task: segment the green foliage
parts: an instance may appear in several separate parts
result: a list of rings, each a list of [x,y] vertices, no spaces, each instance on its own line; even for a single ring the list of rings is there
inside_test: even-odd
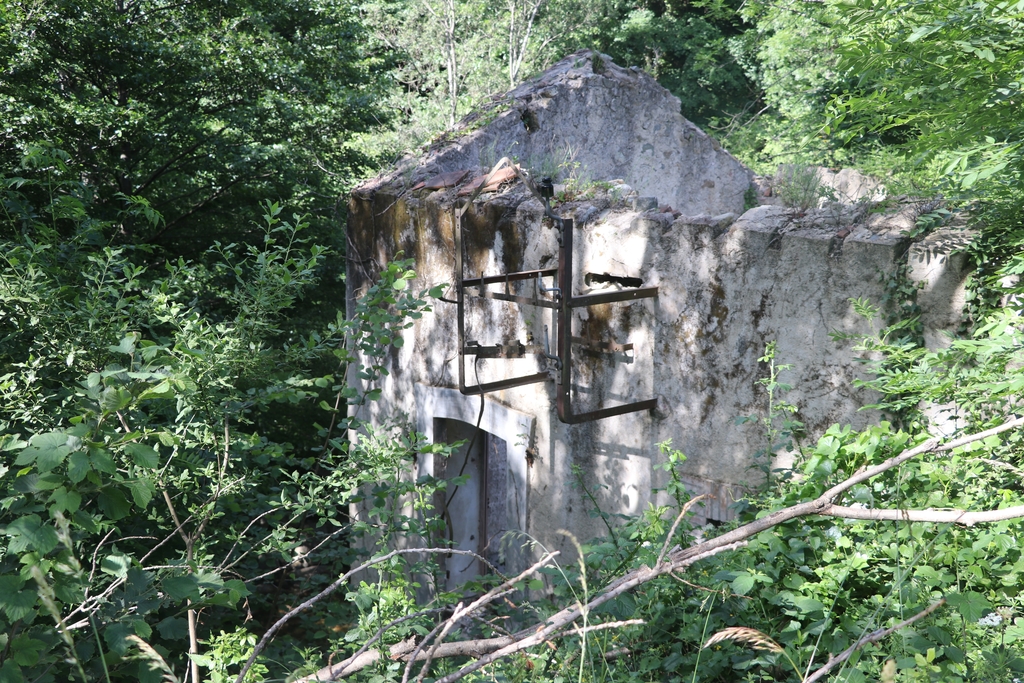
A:
[[[343,186],[359,175],[362,162],[344,143],[354,133],[373,123],[374,64],[361,52],[362,29],[349,5],[335,1],[237,0],[169,4],[147,0],[113,3],[90,0],[60,0],[46,3],[8,2],[0,12],[0,117],[4,122],[0,161],[12,169],[31,146],[43,140],[66,151],[95,200],[90,216],[110,222],[104,238],[120,244],[156,244],[194,259],[215,240],[241,240],[259,218],[258,202],[267,197],[284,200],[310,216],[321,238],[337,220],[336,198]],[[119,197],[142,197],[166,219],[157,223],[121,211]],[[44,202],[30,193],[35,205]]]
[[[857,154],[821,132],[825,122],[824,108],[827,102],[844,88],[843,74],[837,68],[838,15],[835,2],[807,3],[788,0],[744,3],[739,12],[746,29],[729,40],[728,49],[754,87],[747,105],[725,112],[709,123],[724,145],[761,175],[773,175],[780,163],[802,165],[847,163]]]
[[[135,262],[132,248],[107,245],[103,237],[111,225],[132,216],[161,221],[143,200],[122,198],[120,210],[104,221],[92,217],[96,198],[61,152],[40,148],[24,166],[45,169],[42,175],[4,179],[0,233],[7,236],[0,250],[0,462],[0,631],[9,635],[0,662],[9,680],[159,680],[164,673],[160,658],[180,672],[189,646],[187,621],[202,611],[199,639],[210,639],[208,652],[192,651],[215,678],[248,654],[250,637],[236,628],[243,603],[258,623],[277,614],[279,595],[266,584],[287,578],[297,566],[293,549],[303,546],[328,574],[352,559],[352,551],[329,541],[349,532],[345,510],[360,483],[385,479],[421,446],[415,437],[385,449],[362,442],[353,451],[343,432],[362,423],[349,409],[375,397],[376,383],[386,372],[383,347],[397,344],[397,332],[428,309],[424,294],[411,292],[409,262],[388,264],[348,321],[341,316],[315,333],[281,342],[286,318],[316,279],[325,250],[308,242],[304,217],[283,218],[279,205],[265,203],[261,245],[214,244],[203,265],[179,259],[152,270]],[[323,422],[318,453],[273,438],[278,407],[293,405],[315,413],[319,404]],[[343,382],[357,348],[370,355],[370,365],[351,369],[368,381],[369,393],[354,392]],[[336,374],[313,374],[328,358],[337,366]],[[34,207],[30,196],[45,196],[49,202]]]
[[[790,452],[794,451],[804,431],[803,423],[794,418],[798,408],[781,397],[793,387],[779,380],[782,373],[792,368],[789,364],[776,364],[777,345],[775,341],[770,341],[765,348],[764,355],[757,360],[767,365],[768,375],[758,380],[758,384],[763,387],[767,399],[764,417],[746,416],[736,418],[736,425],[755,421],[762,426],[765,439],[765,447],[754,452],[754,467],[760,470],[766,479],[770,482],[772,471],[771,458],[782,451]]]
[[[890,680],[894,673],[909,681],[1010,681],[1024,670],[1024,620],[1020,616],[1024,561],[1018,544],[1021,521],[1005,521],[974,528],[915,522],[872,522],[809,517],[788,522],[755,536],[744,549],[702,561],[678,578],[663,578],[596,610],[591,619],[643,618],[645,625],[593,635],[586,649],[600,653],[623,647],[635,654],[609,661],[597,654],[590,655],[583,670],[584,680],[798,681],[865,634],[898,623],[945,596],[946,608],[862,651],[833,673],[838,681]],[[1024,453],[1024,436],[1018,431],[976,442],[938,458],[910,460],[901,467],[853,488],[840,504],[856,507],[902,509],[989,509],[1022,504],[1024,495],[1018,481]],[[1020,373],[1020,333],[1007,316],[992,318],[971,344],[955,345],[941,369],[919,361],[883,371],[884,378],[873,384],[887,400],[940,401],[955,408],[959,426],[970,433],[1004,420],[1020,390],[1011,378]],[[836,425],[803,452],[794,473],[740,504],[742,523],[789,505],[812,500],[853,473],[912,447],[928,437],[919,420],[906,432],[886,422],[858,431]],[[586,583],[592,594],[630,569],[652,565],[662,548],[679,541],[665,537],[676,509],[655,508],[615,529],[614,536],[584,545]],[[585,573],[568,568],[550,573],[557,602],[578,599]],[[750,647],[741,640],[725,638],[703,648],[712,634],[739,627],[756,630],[771,646]],[[575,643],[564,643],[544,671],[562,671],[585,653]],[[888,357],[906,352],[876,337],[871,349]],[[770,367],[765,382],[781,392],[777,377],[779,366]],[[930,391],[944,373],[952,373],[942,394]],[[663,444],[672,469],[682,456]],[[686,504],[686,492],[674,491],[676,506]],[[888,675],[881,671],[890,657],[895,667]],[[683,522],[679,539],[695,531]],[[1008,382],[996,385],[991,379],[999,374]],[[891,358],[878,367],[894,367]],[[865,301],[857,306],[871,313]]]
[[[849,92],[836,97],[831,104],[831,127],[839,127],[847,138],[867,132],[886,135],[918,157],[919,163],[935,162],[939,171],[965,190],[985,180],[1016,179],[1024,168],[1020,140],[1024,122],[1020,105],[1024,67],[1024,5],[1018,2],[935,2],[911,3],[892,0],[863,0],[844,6],[844,29],[842,37],[842,68],[858,75]]]
[[[752,98],[753,85],[730,49],[731,44],[741,35],[741,20],[736,11],[737,3],[716,0],[711,2],[617,3],[616,12],[607,18],[597,45],[621,65],[637,65],[642,67],[681,100],[683,115],[701,125],[713,117],[736,113],[744,108]]]
[[[608,53],[620,66],[641,65],[681,99],[683,114],[700,123],[744,109],[753,97],[752,84],[730,46],[743,30],[735,2],[651,3],[628,0],[508,0],[461,0],[451,3],[437,1],[377,0],[363,5],[365,21],[370,28],[372,51],[395,60],[390,74],[393,84],[384,106],[396,115],[389,126],[359,138],[358,147],[384,160],[431,139],[449,127],[450,98],[454,87],[459,118],[576,50],[591,48]],[[454,72],[442,48],[453,34],[458,57]]]
[[[780,167],[779,173],[776,177],[773,191],[782,201],[785,206],[805,211],[811,208],[817,207],[819,200],[824,196],[823,189],[816,166],[785,165]]]

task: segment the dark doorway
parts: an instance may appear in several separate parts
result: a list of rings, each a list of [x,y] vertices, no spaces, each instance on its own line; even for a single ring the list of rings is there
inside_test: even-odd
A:
[[[436,503],[446,517],[448,539],[456,549],[469,550],[487,558],[489,562],[500,567],[500,544],[502,536],[507,529],[508,473],[507,446],[504,440],[483,430],[477,430],[472,424],[452,419],[434,419],[434,440],[438,443],[466,442],[447,459],[434,458],[434,476],[450,480],[466,476],[466,481],[458,485],[450,484],[443,496],[439,495]],[[451,556],[446,561],[446,588],[450,590],[490,570],[483,562],[467,556]]]

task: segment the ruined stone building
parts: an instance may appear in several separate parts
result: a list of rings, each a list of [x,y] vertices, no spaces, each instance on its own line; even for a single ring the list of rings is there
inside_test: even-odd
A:
[[[872,399],[853,382],[865,372],[851,341],[834,341],[832,332],[865,333],[879,326],[856,315],[850,299],[882,300],[885,279],[907,263],[907,278],[918,285],[927,342],[937,345],[958,320],[965,272],[942,229],[917,243],[907,236],[923,206],[894,198],[878,204],[881,190],[855,174],[825,174],[831,186],[854,196],[822,207],[788,208],[765,196],[769,188],[711,138],[681,116],[679,101],[648,75],[586,52],[573,55],[468,118],[446,139],[354,189],[350,200],[348,285],[355,298],[399,251],[416,260],[417,288],[444,284],[447,298],[406,332],[373,415],[403,417],[433,441],[470,439],[481,409],[480,384],[486,391],[475,450],[443,463],[419,457],[416,475],[452,476],[460,470],[471,476],[450,509],[457,544],[497,557],[498,539],[509,530],[523,531],[552,549],[568,547],[562,528],[584,541],[604,531],[583,486],[609,514],[635,515],[668,499],[657,493],[669,480],[658,443],[669,442],[688,457],[677,469],[691,492],[712,494],[697,516],[722,521],[742,488],[763,478],[753,455],[765,447],[763,426],[736,418],[765,415],[767,397],[757,381],[768,372],[759,359],[769,341],[777,342],[776,361],[793,366],[781,379],[794,387],[782,398],[797,406],[809,440],[834,423],[865,425],[879,416],[857,409]],[[483,176],[504,156],[536,176],[554,176],[552,212],[565,221],[562,231],[515,174],[501,171],[474,197]],[[454,573],[475,573],[478,568],[464,562]],[[461,220],[456,212],[473,198]]]

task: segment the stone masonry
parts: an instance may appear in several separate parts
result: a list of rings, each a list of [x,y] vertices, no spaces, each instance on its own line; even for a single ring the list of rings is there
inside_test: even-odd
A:
[[[963,301],[964,259],[953,252],[960,235],[947,228],[915,243],[907,236],[924,204],[904,199],[879,200],[877,185],[865,200],[801,210],[766,203],[744,211],[745,202],[768,191],[742,165],[679,114],[678,101],[647,75],[585,52],[572,55],[470,118],[448,139],[356,188],[350,199],[349,295],[358,297],[380,266],[402,252],[415,259],[419,288],[444,283],[451,299],[456,285],[453,210],[499,157],[514,157],[525,168],[551,166],[561,192],[553,210],[575,222],[576,294],[634,286],[659,286],[658,298],[596,306],[576,312],[573,336],[634,345],[631,351],[606,353],[575,349],[574,400],[580,410],[656,397],[658,409],[577,425],[562,424],[555,415],[553,381],[487,394],[481,427],[501,445],[501,462],[489,455],[487,476],[501,482],[480,487],[479,513],[492,519],[474,526],[492,536],[508,530],[525,531],[552,549],[570,549],[562,528],[585,540],[603,531],[581,486],[585,486],[606,512],[633,516],[668,499],[654,492],[669,481],[657,443],[668,441],[688,456],[679,471],[691,491],[713,496],[699,514],[707,519],[728,519],[729,505],[746,485],[761,480],[752,455],[766,444],[757,423],[736,424],[738,416],[764,416],[766,395],[756,381],[767,373],[758,361],[768,341],[777,341],[777,362],[793,365],[781,379],[794,387],[787,395],[812,440],[835,422],[862,426],[880,417],[859,407],[872,402],[871,394],[854,383],[866,370],[851,341],[833,341],[833,333],[869,333],[873,325],[855,314],[850,299],[882,300],[885,278],[906,261],[910,280],[919,284],[928,344],[939,345],[957,324]],[[374,410],[377,419],[403,417],[431,438],[446,424],[475,424],[481,401],[458,390],[456,306],[442,301],[405,333],[404,347],[392,350],[392,373]],[[480,194],[463,219],[466,278],[556,266],[557,236],[541,205],[513,176]],[[466,338],[482,343],[543,343],[549,310],[477,298],[466,307]],[[472,383],[553,370],[551,360],[531,353],[525,358],[466,361]],[[465,533],[466,544],[493,548],[498,540]],[[417,474],[441,472],[440,464],[421,456]],[[535,296],[537,284],[527,280],[515,292]],[[486,499],[501,492],[502,507]]]

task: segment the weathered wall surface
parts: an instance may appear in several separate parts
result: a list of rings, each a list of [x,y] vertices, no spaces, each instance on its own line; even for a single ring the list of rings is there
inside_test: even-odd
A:
[[[769,340],[777,341],[777,361],[794,366],[782,379],[795,387],[786,395],[813,438],[835,422],[864,425],[878,416],[858,409],[873,398],[853,383],[864,370],[849,342],[833,342],[829,332],[867,333],[872,327],[854,313],[850,298],[882,299],[884,277],[906,261],[911,281],[920,282],[927,341],[937,345],[957,323],[966,272],[951,235],[941,231],[915,244],[906,235],[923,206],[895,200],[886,210],[872,203],[836,204],[804,212],[771,205],[726,214],[750,184],[749,173],[697,132],[676,136],[665,165],[649,170],[643,121],[620,119],[617,112],[649,89],[648,77],[609,65],[603,74],[594,74],[586,57],[574,56],[512,99],[534,109],[539,127],[529,134],[515,108],[501,113],[489,125],[357,188],[350,199],[349,295],[358,296],[382,265],[401,251],[416,260],[417,286],[450,285],[446,298],[455,298],[455,205],[465,201],[465,186],[486,170],[479,157],[486,146],[513,138],[528,152],[534,144],[549,150],[572,134],[595,180],[631,178],[643,196],[623,185],[595,187],[554,207],[561,216],[575,219],[575,295],[623,286],[605,275],[636,279],[661,289],[656,299],[591,307],[574,315],[573,336],[635,345],[631,352],[599,353],[574,345],[573,399],[578,411],[656,396],[659,409],[570,426],[556,419],[553,381],[487,394],[484,428],[508,445],[508,490],[517,492],[507,512],[509,528],[524,530],[550,548],[572,549],[559,529],[569,529],[582,541],[604,531],[579,483],[583,482],[606,512],[633,515],[662,500],[652,492],[668,483],[656,443],[668,440],[689,457],[680,470],[692,491],[715,496],[703,511],[709,519],[725,519],[737,489],[761,476],[752,466],[752,454],[765,445],[757,424],[736,425],[737,416],[764,415],[765,397],[757,382],[767,371],[757,360]],[[434,311],[405,332],[405,346],[393,351],[383,400],[369,408],[381,416],[404,416],[425,432],[434,418],[472,420],[480,406],[479,397],[458,394],[456,306],[438,301]],[[463,218],[466,278],[557,266],[558,243],[540,204],[516,181],[481,195]],[[552,325],[549,310],[468,297],[465,338],[485,344],[517,342],[541,344]],[[467,360],[467,381],[472,384],[555,370],[548,359],[535,355],[520,359]],[[676,131],[690,130],[671,101],[649,120]],[[513,294],[537,295],[532,281],[513,286]],[[598,109],[611,119],[606,130],[588,118]],[[434,472],[430,459],[420,460],[419,474]]]
[[[871,332],[870,324],[854,313],[850,298],[882,299],[884,275],[909,258],[911,277],[925,283],[922,302],[929,306],[927,338],[935,340],[955,324],[962,299],[963,265],[943,232],[914,245],[902,233],[913,224],[917,206],[908,203],[887,214],[868,214],[868,205],[826,208],[805,213],[772,205],[752,209],[738,219],[633,211],[628,198],[617,203],[601,192],[590,200],[556,207],[563,216],[576,218],[577,295],[619,285],[586,283],[587,273],[634,277],[661,289],[657,300],[598,306],[575,315],[573,335],[635,345],[631,353],[602,354],[578,349],[573,401],[580,410],[657,396],[660,409],[569,427],[555,417],[553,381],[489,394],[486,400],[532,418],[529,427],[519,426],[497,435],[529,452],[523,529],[555,547],[566,541],[554,532],[565,527],[584,538],[602,531],[588,514],[591,506],[576,485],[575,466],[607,512],[639,515],[666,481],[656,443],[667,440],[689,456],[681,471],[692,490],[716,495],[705,511],[709,518],[724,519],[737,487],[759,480],[751,455],[764,444],[757,424],[736,425],[737,416],[764,414],[765,397],[756,382],[767,370],[757,360],[769,340],[777,341],[779,362],[794,365],[782,378],[794,387],[786,396],[813,437],[835,422],[864,425],[878,416],[858,409],[873,398],[853,383],[864,371],[850,343],[832,341],[830,332]],[[416,258],[420,286],[454,282],[453,189],[436,191],[419,198],[378,192],[352,196],[353,244],[373,247],[359,256],[384,263],[400,250]],[[479,201],[466,216],[467,278],[551,266],[557,247],[554,230],[542,224],[540,204],[518,186]],[[438,407],[422,405],[423,387],[457,388],[457,325],[454,305],[441,302],[409,331],[403,348],[395,351],[384,400],[373,408],[384,414],[404,414],[421,426]],[[548,312],[513,303],[468,299],[467,338],[485,344],[540,341],[551,324]],[[553,369],[545,358],[467,360],[468,382],[486,382]],[[474,416],[480,399],[449,391],[446,399],[465,415]],[[354,295],[372,276],[372,269],[352,268],[349,281]],[[514,291],[532,296],[532,283]]]
[[[696,126],[682,117],[678,100],[640,69],[623,69],[604,57],[598,58],[596,67],[591,51],[581,51],[562,60],[538,78],[520,86],[467,119],[454,131],[455,140],[438,144],[422,156],[403,159],[392,170],[374,181],[378,185],[409,188],[439,174],[483,166],[489,167],[505,156],[517,159],[525,167],[553,173],[562,163],[580,179],[602,180],[621,179],[687,214],[740,212],[753,174]]]

